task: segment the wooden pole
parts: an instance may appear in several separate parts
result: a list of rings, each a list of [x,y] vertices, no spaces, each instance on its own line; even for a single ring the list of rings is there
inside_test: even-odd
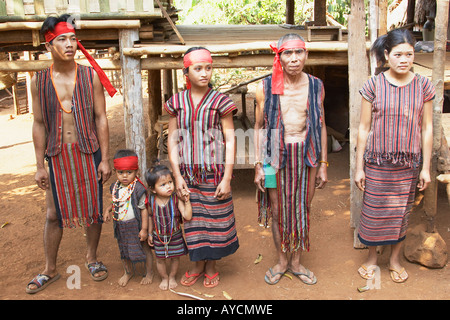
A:
[[[348,57],[349,87],[350,137],[350,195],[351,227],[355,228],[354,247],[359,248],[363,247],[357,237],[357,226],[358,228],[362,201],[362,192],[356,186],[353,181],[355,164],[357,133],[360,120],[360,115],[361,97],[359,93],[360,89],[368,78],[368,65],[365,31],[365,11],[364,0],[351,0],[351,15],[349,15],[348,40]],[[353,62],[358,61],[358,63]]]
[[[434,47],[433,62],[432,81],[436,89],[436,95],[433,104],[433,148],[431,166],[431,182],[429,187],[425,190],[424,203],[424,210],[428,220],[427,232],[436,232],[434,221],[437,211],[437,195],[438,183],[436,179],[438,174],[437,167],[438,155],[442,139],[442,115],[444,96],[444,69],[446,53],[447,32],[449,15],[449,0],[437,0],[437,6],[435,22],[435,34]]]
[[[370,0],[369,5],[369,34],[371,46],[374,43],[378,36],[378,23],[379,21],[378,16],[379,12],[378,7],[378,0]],[[374,55],[370,55],[370,63],[371,75],[374,75],[377,67],[377,63],[376,59]]]
[[[128,47],[132,47],[135,41],[139,40],[139,29],[119,30],[119,44],[121,55],[122,78],[123,96],[124,119],[126,142],[126,147],[136,152],[139,158],[139,166],[141,175],[145,174],[147,167],[145,137],[145,122],[142,93],[142,79],[140,58],[125,56],[122,53],[122,49]]]
[[[161,114],[162,104],[162,91],[161,86],[162,82],[161,75],[161,70],[148,70],[148,94],[149,104],[148,108],[149,124],[148,143],[149,149],[149,153],[148,151],[150,161],[152,162],[158,158],[157,139],[157,134],[156,127],[159,116]]]
[[[326,26],[327,24],[326,17],[327,7],[326,0],[314,0],[314,25],[317,26]]]
[[[388,0],[380,0],[378,1],[379,11],[379,15],[378,24],[379,22],[378,31],[378,37],[387,33],[387,16],[388,4]]]
[[[295,1],[293,0],[286,0],[286,24],[291,24],[291,25],[295,24]]]

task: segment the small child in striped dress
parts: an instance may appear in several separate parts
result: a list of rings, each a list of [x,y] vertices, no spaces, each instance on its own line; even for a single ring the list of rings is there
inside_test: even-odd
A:
[[[147,205],[149,212],[149,230],[148,241],[149,245],[154,247],[156,259],[156,266],[162,280],[159,286],[160,290],[174,289],[177,285],[175,278],[178,269],[180,257],[188,253],[181,226],[183,220],[190,220],[192,217],[192,209],[189,192],[184,191],[180,199],[176,196],[174,180],[171,172],[165,165],[156,165],[146,172],[145,176],[149,191],[147,201]],[[169,262],[169,266],[166,266],[166,262]]]

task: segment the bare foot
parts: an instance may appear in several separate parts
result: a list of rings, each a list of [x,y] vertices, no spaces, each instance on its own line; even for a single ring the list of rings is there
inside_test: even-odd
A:
[[[168,278],[163,278],[159,286],[160,289],[163,290],[167,290],[169,286],[169,282]]]
[[[129,281],[133,276],[132,274],[124,273],[122,277],[118,280],[118,284],[123,287],[126,286]]]
[[[170,277],[169,280],[169,289],[175,289],[177,287],[177,283],[174,277]]]
[[[152,284],[153,280],[154,273],[150,273],[143,277],[140,283],[142,285]]]

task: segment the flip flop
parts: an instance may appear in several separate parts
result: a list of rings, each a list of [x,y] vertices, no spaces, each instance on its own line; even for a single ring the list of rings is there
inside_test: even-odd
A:
[[[368,267],[363,264],[358,270],[359,275],[364,279],[369,280],[373,279],[375,275],[375,272],[374,272],[377,266],[376,265],[372,265],[368,266]]]
[[[27,285],[26,289],[26,293],[31,294],[37,293],[38,292],[46,288],[46,287],[60,278],[60,274],[57,274],[53,277],[43,274],[39,274],[33,278]],[[33,284],[38,288],[34,289],[30,289],[28,285]]]
[[[90,274],[92,279],[95,281],[101,281],[107,278],[108,276],[108,271],[106,267],[101,261],[97,261],[89,264],[86,261],[85,265],[88,270]],[[100,271],[104,271],[107,272],[103,275],[99,277],[94,276],[99,272],[102,272]]]
[[[181,284],[184,286],[191,286],[195,284],[196,282],[200,277],[203,273],[204,272],[192,274],[187,273],[190,271],[186,271],[185,274],[186,279],[193,277],[194,277],[194,279],[188,282],[184,281],[181,281]]]
[[[274,274],[272,268],[269,268],[269,271],[272,277],[272,278],[278,275],[281,275],[280,278],[279,278],[272,282],[268,276],[266,274],[265,277],[265,282],[270,285],[274,285],[278,283],[281,279],[282,277],[286,272],[287,271],[279,272],[278,272]]]
[[[212,288],[217,286],[219,283],[219,278],[215,283],[211,283],[211,280],[215,279],[219,274],[219,272],[216,272],[213,276],[209,276],[209,275],[205,273],[205,278],[203,282],[204,287],[208,288]],[[206,279],[207,277],[210,281],[210,283],[208,284],[206,283]]]
[[[306,273],[300,272],[294,272],[293,270],[289,270],[289,272],[290,272],[305,284],[309,285],[313,285],[317,283],[317,279],[315,275],[314,274],[312,279],[311,276],[311,271],[305,267]],[[309,280],[310,278],[311,282],[306,281],[301,278],[301,276],[306,276]]]
[[[407,272],[406,271],[403,267],[399,270],[393,268],[389,268],[391,279],[396,283],[401,283],[405,282],[408,278],[409,277]],[[407,276],[403,278],[401,276],[403,273]]]

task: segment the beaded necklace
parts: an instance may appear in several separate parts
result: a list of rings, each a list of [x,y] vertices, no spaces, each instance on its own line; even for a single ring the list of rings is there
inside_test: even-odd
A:
[[[116,192],[118,196],[119,195],[120,187],[120,181],[119,183],[118,179],[114,185],[112,193],[112,202],[113,212],[116,213],[116,207],[117,209],[117,217],[121,217],[119,216],[123,214],[123,217],[119,219],[113,216],[113,219],[117,221],[121,221],[126,217],[131,200],[131,196],[134,191],[137,180],[137,178],[135,178],[132,183],[129,184],[125,189],[121,197],[116,197]],[[124,209],[120,210],[120,207],[123,207],[122,203],[125,203],[126,201],[126,205]]]

